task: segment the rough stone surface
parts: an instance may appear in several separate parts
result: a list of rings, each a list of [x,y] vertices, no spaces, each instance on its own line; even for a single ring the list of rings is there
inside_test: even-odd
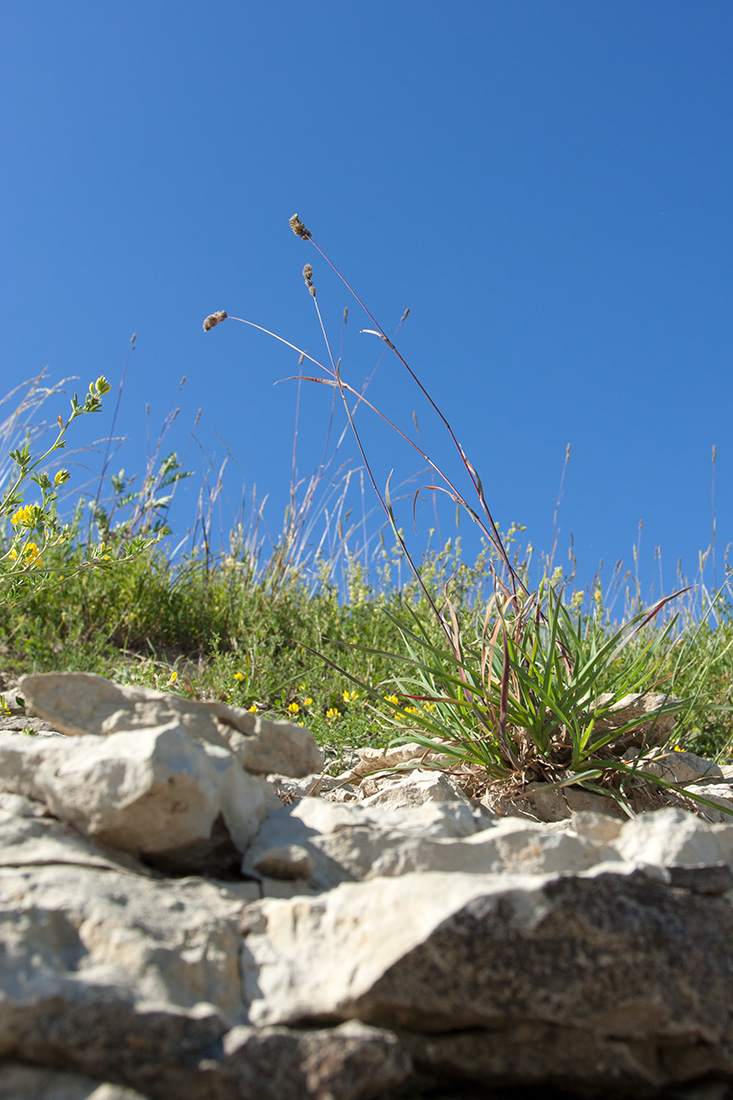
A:
[[[141,1093],[127,1087],[98,1081],[87,1075],[55,1069],[47,1069],[8,1063],[0,1066],[0,1100],[145,1100]]]
[[[178,723],[183,725],[190,739],[233,749],[243,767],[258,773],[279,772],[297,777],[304,776],[323,768],[322,754],[307,730],[288,722],[274,722],[240,708],[232,707],[217,701],[199,702],[137,686],[120,685],[90,673],[59,673],[22,676],[19,682],[19,690],[35,713],[66,735],[106,735]]]
[[[226,1036],[223,1043],[225,1068],[237,1077],[238,1095],[258,1100],[280,1100],[311,1096],[326,1100],[366,1100],[403,1083],[410,1075],[412,1067],[411,1059],[393,1033],[367,1026],[354,1019],[335,1028],[300,1031],[284,1028],[233,1028]]]
[[[126,733],[111,734],[105,738],[90,736],[39,740],[11,734],[0,739],[0,789],[42,800],[54,815],[78,829],[82,834],[135,855],[180,852],[211,837],[214,824],[221,814],[233,844],[243,853],[266,814],[268,806],[277,802],[266,783],[245,773],[228,749],[191,740],[181,724],[138,730],[134,737]]]
[[[64,735],[41,739],[0,731],[0,1100],[412,1100],[504,1099],[507,1089],[537,1089],[535,1096],[723,1100],[733,1095],[733,820],[719,808],[720,824],[679,806],[628,817],[591,791],[527,789],[488,810],[416,755],[368,753],[340,777],[326,775],[300,727],[260,722],[251,714],[75,676],[24,679],[25,693]],[[686,790],[723,799],[733,786],[733,768],[662,750],[644,759]],[[624,700],[611,721],[645,724],[644,702]]]
[[[381,805],[393,808],[401,808],[420,805],[429,802],[463,802],[470,805],[470,801],[455,778],[432,769],[419,769],[382,780],[366,777],[362,781],[359,791],[359,799],[364,805],[371,806]]]
[[[584,870],[604,860],[618,858],[616,851],[602,843],[563,830],[544,830],[538,825],[511,818],[492,822],[474,815],[468,806],[454,803],[429,803],[418,808],[380,811],[359,805],[339,806],[313,799],[304,799],[290,809],[285,808],[269,816],[248,850],[242,868],[249,875],[301,880],[319,890],[330,889],[337,884],[430,870],[494,873],[507,870],[554,871]]]

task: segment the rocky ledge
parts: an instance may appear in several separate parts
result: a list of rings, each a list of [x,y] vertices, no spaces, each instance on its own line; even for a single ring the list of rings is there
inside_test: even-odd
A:
[[[401,748],[390,756],[364,750],[345,774],[327,777],[319,750],[308,731],[217,703],[193,702],[83,674],[25,676],[18,687],[36,726],[29,737],[24,713],[5,719],[0,737],[0,1097],[41,1100],[367,1100],[372,1098],[542,1095],[721,1099],[733,1095],[733,817],[733,771],[685,753],[659,754],[648,766],[704,798],[625,818],[612,801],[577,791],[554,796],[532,789],[500,805],[469,799],[451,778],[416,762],[416,748]]]

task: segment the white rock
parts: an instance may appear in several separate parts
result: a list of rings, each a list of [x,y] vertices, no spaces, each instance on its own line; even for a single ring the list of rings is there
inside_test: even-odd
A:
[[[242,865],[245,874],[300,881],[321,891],[345,882],[424,871],[450,871],[479,874],[512,871],[539,873],[550,871],[581,871],[619,856],[604,840],[573,834],[568,822],[553,830],[517,818],[489,821],[478,818],[466,803],[428,803],[413,808],[390,809],[363,805],[336,806],[318,799],[305,799],[270,815],[249,848]]]
[[[364,776],[377,772],[398,767],[407,763],[417,763],[429,755],[429,750],[415,743],[402,744],[385,749],[369,747],[356,750],[357,761],[353,765],[350,774],[356,777]]]
[[[358,799],[362,805],[371,806],[381,805],[386,807],[399,808],[421,805],[427,802],[437,803],[444,802],[463,802],[470,806],[470,801],[455,778],[434,769],[417,768],[412,771],[379,778],[364,777],[358,792]]]
[[[704,779],[722,778],[723,774],[720,767],[712,761],[706,760],[689,751],[673,751],[657,751],[649,758],[642,758],[639,762],[639,769],[649,774],[657,776],[669,782],[686,784],[698,782]]]
[[[685,791],[695,802],[698,812],[711,822],[733,824],[733,785],[729,780],[718,783],[713,780],[700,783],[687,785]],[[710,801],[715,806],[709,806]]]
[[[227,749],[191,741],[183,728],[175,724],[100,738],[91,736],[39,742],[18,735],[0,739],[0,788],[43,801],[53,814],[91,838],[136,855],[166,852],[210,837],[215,820],[221,814],[234,844],[243,852],[270,807],[281,805],[264,782],[245,773]]]
[[[14,867],[58,865],[69,864],[118,870],[133,864],[132,860],[103,848],[86,840],[71,826],[48,816],[43,816],[43,807],[38,803],[31,802],[17,795],[11,796],[5,795],[0,801],[6,804],[12,797],[17,803],[13,813],[0,808],[0,867]],[[134,864],[139,874],[151,874],[141,865]],[[24,809],[23,802],[28,808],[35,807],[39,812]]]
[[[309,731],[289,722],[276,722],[217,701],[196,701],[138,686],[120,685],[91,673],[51,673],[20,677],[19,689],[32,710],[69,736],[106,735],[177,723],[185,729],[190,739],[232,749],[244,767],[256,773],[279,772],[302,777],[323,767],[322,755]]]
[[[197,879],[165,880],[142,877],[128,872],[67,864],[0,868],[0,940],[4,946],[0,961],[0,1048],[12,1038],[23,1013],[30,1018],[37,1011],[42,1026],[44,1001],[67,1002],[67,1011],[83,997],[122,1003],[152,1010],[213,1013],[229,1024],[244,1022],[237,962],[238,922],[243,902],[258,896],[256,885],[243,883],[228,889]]]
[[[622,859],[641,865],[646,864],[661,867],[726,863],[733,865],[733,825],[711,824],[694,815],[675,808],[664,808],[652,813],[640,815],[626,824],[613,844]]]
[[[342,885],[318,897],[256,903],[244,913],[243,982],[251,1023],[268,1025],[357,1018],[373,1025],[433,1033],[532,1023],[587,1029],[598,1036],[684,1043],[696,1050],[700,1043],[725,1045],[733,1034],[733,1004],[730,975],[733,971],[733,910],[723,898],[702,899],[684,890],[671,890],[644,875],[620,872],[585,875],[474,875],[432,872]]]

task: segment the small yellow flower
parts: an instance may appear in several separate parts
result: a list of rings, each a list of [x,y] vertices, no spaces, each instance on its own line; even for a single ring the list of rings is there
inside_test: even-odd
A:
[[[26,505],[17,510],[11,517],[11,524],[27,527],[33,527],[37,520],[38,506]]]
[[[292,714],[296,714],[300,712],[300,707],[297,702],[293,702],[288,705],[287,710]]]
[[[303,705],[307,707],[312,705],[313,703],[313,698],[309,696],[305,696],[303,699]]]
[[[338,708],[332,707],[327,710],[326,715],[326,719],[336,719],[340,717],[341,713]]]
[[[23,555],[22,564],[24,568],[35,567],[43,565],[38,545],[34,542],[28,542],[23,550]],[[14,561],[18,559],[18,551],[14,548],[10,550],[10,558]]]
[[[346,703],[351,703],[359,698],[359,693],[355,691],[344,690],[342,694],[343,701]]]
[[[245,679],[245,675],[242,671],[238,671],[233,674],[233,679],[239,681],[240,681]]]
[[[54,486],[56,487],[66,482],[70,479],[70,475],[68,470],[64,469],[59,469],[56,473],[54,477]]]
[[[404,712],[408,714],[416,714],[418,709],[414,706],[411,705],[404,708]]]
[[[176,682],[178,678],[178,672],[175,670],[173,670],[170,675],[169,679],[169,683],[171,683],[171,684]]]
[[[384,700],[395,705],[399,705],[399,699],[396,695],[392,694],[392,695],[384,695]]]
[[[257,713],[258,707],[254,704],[253,704],[248,708],[248,712],[253,713]]]
[[[429,701],[422,704],[422,709],[429,713],[435,711],[435,704]]]

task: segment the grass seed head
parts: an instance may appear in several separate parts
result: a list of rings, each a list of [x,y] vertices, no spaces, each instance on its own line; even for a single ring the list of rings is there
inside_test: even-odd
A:
[[[315,298],[316,294],[316,290],[312,280],[313,272],[311,264],[307,263],[304,267],[302,272],[306,285],[308,288],[311,295]]]
[[[295,234],[305,240],[311,239],[311,233],[304,225],[296,212],[289,220],[289,223],[291,228]]]
[[[219,311],[206,317],[203,323],[203,328],[205,332],[208,331],[227,318],[227,314],[226,311]]]

